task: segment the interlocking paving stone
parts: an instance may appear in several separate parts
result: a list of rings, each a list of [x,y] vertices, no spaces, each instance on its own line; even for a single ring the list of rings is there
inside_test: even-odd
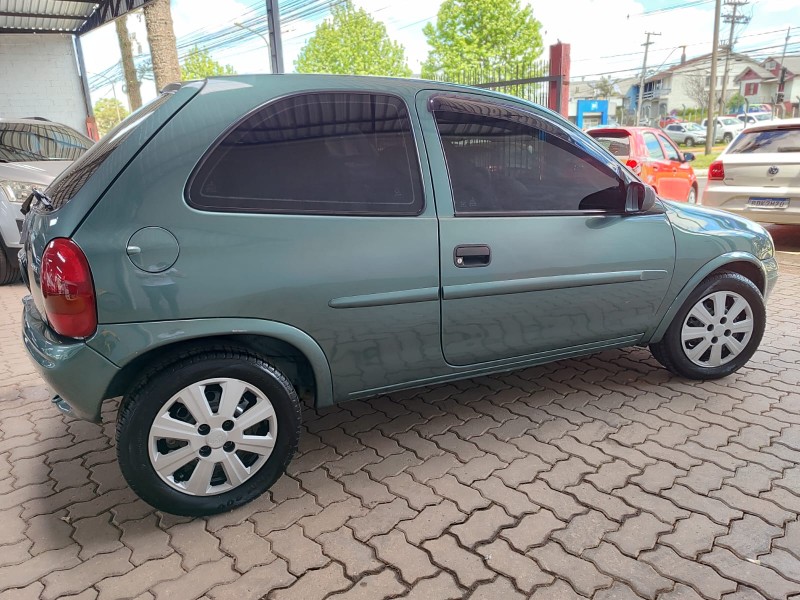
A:
[[[37,376],[19,339],[21,285],[0,288],[0,409],[0,600],[79,600],[188,598],[205,600],[344,597],[349,598],[506,598],[624,600],[653,597],[659,600],[757,600],[800,596],[800,350],[800,326],[795,299],[800,296],[800,259],[778,252],[782,275],[769,303],[769,322],[761,348],[741,373],[713,382],[687,382],[659,368],[646,349],[610,350],[593,356],[319,409],[306,408],[299,452],[270,493],[231,513],[195,520],[164,515],[136,498],[120,476],[114,443],[117,400],[104,404],[102,425],[86,423],[59,414],[49,403],[50,392]]]

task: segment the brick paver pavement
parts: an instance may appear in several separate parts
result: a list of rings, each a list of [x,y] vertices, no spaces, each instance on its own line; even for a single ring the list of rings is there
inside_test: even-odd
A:
[[[22,285],[0,288],[0,599],[160,599],[335,598],[474,598],[718,600],[800,597],[800,252],[800,233],[776,229],[783,275],[769,304],[769,323],[764,342],[747,369],[718,382],[692,383],[668,375],[644,349],[604,352],[587,358],[352,403],[318,412],[306,410],[301,448],[284,478],[264,497],[232,513],[194,520],[162,514],[136,498],[122,479],[113,454],[114,404],[108,403],[102,427],[64,417],[49,403],[49,391],[32,369],[18,339]]]

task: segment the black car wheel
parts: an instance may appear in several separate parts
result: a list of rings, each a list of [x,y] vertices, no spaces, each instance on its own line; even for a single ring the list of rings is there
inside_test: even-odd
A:
[[[763,298],[758,288],[748,279],[736,273],[721,273],[708,277],[692,292],[674,318],[661,341],[650,345],[653,355],[662,365],[675,374],[691,379],[704,380],[721,378],[734,373],[748,362],[758,347],[764,332],[766,316]]]
[[[4,244],[0,241],[0,285],[7,285],[16,282],[20,276],[20,272],[18,264],[10,259]]]
[[[693,146],[695,142],[694,138],[690,137],[687,137],[685,140],[685,144],[687,147],[692,146]]]
[[[148,503],[163,511],[179,515],[198,516],[224,512],[247,503],[265,492],[283,473],[298,445],[301,420],[300,402],[294,388],[282,373],[261,359],[242,350],[232,349],[199,352],[155,369],[123,401],[117,420],[117,452],[122,473],[133,490]]]

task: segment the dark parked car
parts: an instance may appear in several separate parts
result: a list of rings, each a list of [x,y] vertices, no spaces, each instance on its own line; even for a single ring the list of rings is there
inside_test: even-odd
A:
[[[85,419],[98,419],[104,399],[123,396],[117,419],[117,450],[123,474],[139,496],[165,511],[193,516],[224,511],[253,500],[281,476],[299,443],[302,396],[319,408],[350,399],[514,369],[610,348],[649,344],[660,363],[684,377],[706,380],[726,376],[743,366],[757,349],[765,326],[764,300],[778,276],[771,238],[759,225],[726,213],[662,201],[613,156],[561,116],[530,103],[483,90],[407,79],[280,75],[221,78],[175,86],[113,130],[27,205],[23,274],[32,294],[24,300],[23,339],[38,369],[57,394],[57,407]]]

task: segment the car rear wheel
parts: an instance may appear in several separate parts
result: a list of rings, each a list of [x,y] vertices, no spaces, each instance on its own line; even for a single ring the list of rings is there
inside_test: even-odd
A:
[[[695,289],[675,316],[661,341],[650,345],[653,355],[665,368],[678,375],[691,379],[703,380],[720,378],[732,374],[746,364],[758,348],[764,331],[766,316],[763,298],[759,290],[750,280],[736,273],[720,273],[707,278]]]
[[[695,142],[694,138],[690,137],[687,137],[685,140],[685,144],[688,148],[688,146],[693,146]]]
[[[225,512],[249,502],[265,492],[283,473],[298,446],[301,418],[300,402],[294,388],[282,373],[259,358],[242,350],[213,350],[194,354],[155,369],[123,401],[117,420],[117,453],[122,472],[132,489],[143,499],[158,509],[178,515],[199,516]]]

